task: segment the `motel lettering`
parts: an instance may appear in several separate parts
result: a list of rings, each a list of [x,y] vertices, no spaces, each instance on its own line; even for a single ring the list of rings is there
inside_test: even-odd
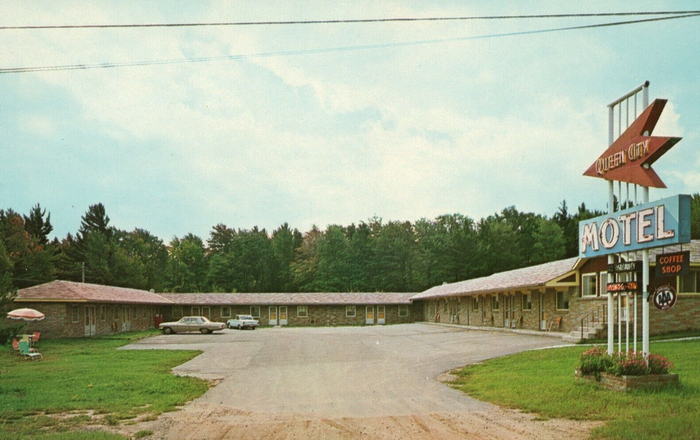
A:
[[[651,203],[642,205],[607,215],[579,222],[579,234],[580,256],[601,255],[620,252],[624,252],[651,247],[688,242],[690,238],[689,223],[681,213],[689,212],[690,206],[689,196],[679,195]]]

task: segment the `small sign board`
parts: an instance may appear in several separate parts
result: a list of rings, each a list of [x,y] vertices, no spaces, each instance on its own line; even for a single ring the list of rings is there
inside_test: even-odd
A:
[[[671,308],[676,303],[677,295],[675,290],[672,286],[668,285],[662,285],[657,287],[654,293],[653,298],[653,302],[655,306],[660,310],[667,310]]]
[[[680,275],[684,275],[689,270],[690,254],[689,250],[671,253],[661,254],[656,256],[656,261],[655,274],[657,278],[666,277],[674,277]]]
[[[640,272],[642,269],[642,261],[631,261],[629,262],[623,262],[611,264],[608,265],[608,273],[619,273],[636,272]]]
[[[637,281],[625,281],[623,282],[617,282],[607,283],[607,291],[615,293],[621,292],[628,293],[640,293],[639,284]]]

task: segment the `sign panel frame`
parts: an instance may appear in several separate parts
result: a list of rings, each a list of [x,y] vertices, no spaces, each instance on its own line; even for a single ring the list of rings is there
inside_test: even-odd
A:
[[[690,242],[691,204],[691,195],[680,194],[652,202],[641,204],[627,209],[585,220],[579,222],[579,258],[587,258],[633,251]]]

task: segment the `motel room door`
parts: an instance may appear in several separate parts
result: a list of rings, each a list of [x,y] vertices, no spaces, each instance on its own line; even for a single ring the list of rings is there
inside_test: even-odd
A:
[[[287,306],[269,306],[269,325],[276,326],[278,325],[283,326],[288,324],[288,311]]]
[[[84,321],[85,319],[84,326],[84,336],[92,336],[96,335],[96,307],[91,305],[85,306]]]
[[[288,324],[287,306],[279,306],[278,315],[279,321],[279,325],[283,326]]]
[[[539,312],[538,310],[539,316],[540,330],[545,330],[547,329],[547,325],[545,317],[545,308],[544,297],[545,293],[543,292],[539,292]]]
[[[375,323],[374,320],[374,306],[367,305],[366,308],[366,324],[368,324],[372,325]]]
[[[377,310],[376,308],[377,316],[377,323],[382,325],[385,324],[385,306],[383,305],[377,305]]]

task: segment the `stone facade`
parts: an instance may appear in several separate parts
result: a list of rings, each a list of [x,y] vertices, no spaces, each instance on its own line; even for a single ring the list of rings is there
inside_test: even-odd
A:
[[[385,324],[415,322],[415,307],[411,304],[400,305],[394,304],[388,305],[355,305],[351,306],[341,305],[259,305],[249,306],[235,305],[231,306],[221,305],[182,305],[166,307],[165,316],[167,320],[176,320],[183,316],[192,315],[203,315],[214,321],[225,322],[239,314],[251,314],[259,320],[261,326],[270,325],[270,313],[272,308],[279,318],[286,307],[287,326],[330,326],[353,325],[367,325],[366,317],[367,308],[371,308],[375,324],[378,324],[379,311],[383,307]],[[404,316],[400,316],[399,309],[401,308]],[[354,309],[354,317],[349,311]]]
[[[534,289],[522,291],[502,292],[477,295],[461,296],[423,300],[424,321],[478,326],[539,330],[550,328],[554,331],[569,331],[574,328],[577,322],[576,313],[571,311],[576,307],[574,290],[568,287],[558,288]],[[557,308],[557,292],[569,296],[568,309]],[[528,297],[529,301],[523,298]]]
[[[40,310],[47,317],[41,321],[29,322],[25,328],[29,331],[38,331],[42,333],[42,337],[54,338],[59,337],[77,337],[102,335],[126,331],[144,330],[155,327],[155,314],[159,312],[159,307],[150,305],[99,304],[93,303],[37,302],[25,305]]]

